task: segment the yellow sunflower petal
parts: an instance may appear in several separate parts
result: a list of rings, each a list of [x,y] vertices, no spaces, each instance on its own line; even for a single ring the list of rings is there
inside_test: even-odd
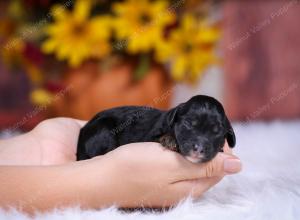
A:
[[[47,91],[43,89],[38,89],[34,90],[30,95],[30,98],[31,102],[37,105],[46,105],[50,104],[52,99],[53,99],[53,95]]]
[[[91,19],[89,24],[90,28],[93,32],[92,35],[98,38],[100,37],[106,39],[110,37],[111,31],[111,20],[113,19],[108,16],[98,16],[92,19]]]
[[[58,23],[55,25],[49,25],[44,28],[44,32],[48,34],[48,35],[52,35],[61,34],[62,26],[62,24],[58,24]]]
[[[51,10],[51,14],[49,14],[55,18],[53,19],[60,21],[58,20],[63,20],[67,18],[68,17],[68,13],[64,6],[60,5],[54,5]]]
[[[50,53],[54,52],[57,46],[57,41],[54,39],[50,39],[46,41],[42,44],[42,51],[48,54],[49,53]]]
[[[168,9],[169,6],[167,1],[158,1],[154,3],[153,4],[151,12],[155,19],[155,24],[159,25],[165,23],[165,22],[170,23],[176,22],[175,21],[176,17],[175,13],[169,10]]]
[[[91,4],[92,4],[91,0],[77,0],[75,4],[74,9],[73,15],[75,20],[79,22],[83,22],[83,21],[87,20],[88,17],[91,9]]]
[[[172,62],[171,73],[173,78],[177,81],[184,79],[184,76],[187,70],[187,63],[188,65],[186,58],[183,56],[181,56],[174,60],[173,64]]]
[[[120,14],[124,13],[125,9],[126,11],[126,6],[125,8],[123,3],[115,3],[112,5],[112,9],[115,14]]]
[[[188,14],[189,15],[185,15],[182,20],[182,26],[183,30],[188,30],[193,29],[194,31],[197,26],[195,23],[195,18],[194,20],[193,16]]]
[[[57,59],[59,60],[63,60],[67,58],[70,53],[72,53],[72,50],[75,48],[71,47],[73,46],[69,44],[65,44],[65,45],[58,48],[57,51],[56,56],[57,54]]]
[[[82,63],[83,59],[82,55],[79,53],[72,53],[74,54],[70,54],[69,63],[71,67],[77,67]]]
[[[171,42],[166,41],[162,39],[162,40],[157,41],[156,44],[155,51],[154,56],[155,54],[155,59],[159,62],[165,62],[169,59],[172,54],[172,52],[174,48],[170,43]]]
[[[220,32],[218,29],[214,28],[211,28],[205,27],[203,28],[202,28],[197,37],[200,42],[205,43],[215,43],[220,37]]]

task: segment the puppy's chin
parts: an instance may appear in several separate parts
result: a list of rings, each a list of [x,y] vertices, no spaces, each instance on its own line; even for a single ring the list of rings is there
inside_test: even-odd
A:
[[[193,163],[199,163],[203,162],[203,158],[201,157],[195,157],[189,156],[185,156],[185,158],[189,161]]]
[[[184,156],[187,160],[193,163],[201,163],[205,161],[205,156],[204,154],[199,152],[195,152],[192,150],[190,150],[188,154]]]
[[[196,158],[189,156],[185,156],[185,158],[189,161],[193,163],[200,163],[201,162],[201,158]]]

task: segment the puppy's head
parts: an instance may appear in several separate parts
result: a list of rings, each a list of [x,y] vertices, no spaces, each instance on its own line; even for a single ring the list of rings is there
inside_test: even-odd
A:
[[[179,149],[180,153],[192,162],[205,162],[210,160],[215,157],[218,152],[223,148],[226,138],[230,147],[234,147],[236,142],[234,132],[230,123],[226,116],[222,105],[215,99],[211,97],[198,95],[199,96],[195,96],[185,103],[181,104],[168,112],[168,116],[167,118],[169,125],[174,133]]]

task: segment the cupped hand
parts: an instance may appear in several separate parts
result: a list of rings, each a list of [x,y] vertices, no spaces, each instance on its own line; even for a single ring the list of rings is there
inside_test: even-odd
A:
[[[69,118],[56,118],[43,121],[35,128],[30,132],[12,139],[1,141],[0,161],[0,165],[53,165],[64,164],[58,169],[66,175],[68,172],[71,180],[76,179],[71,185],[76,188],[77,197],[86,198],[81,200],[81,204],[89,208],[97,208],[112,205],[117,205],[123,207],[165,207],[173,205],[190,195],[193,197],[198,197],[221,180],[227,174],[238,173],[241,169],[241,162],[237,157],[233,156],[230,148],[226,145],[224,148],[224,153],[218,153],[214,159],[206,163],[199,164],[191,163],[179,154],[164,148],[159,143],[135,143],[122,146],[104,155],[93,158],[89,160],[76,162],[76,152],[78,136],[81,128],[86,122]]]
[[[122,146],[112,151],[105,155],[88,160],[87,164],[88,170],[85,172],[90,172],[93,177],[92,185],[88,187],[92,199],[91,204],[97,204],[105,198],[108,199],[107,204],[115,204],[122,207],[166,207],[171,206],[190,195],[195,198],[200,197],[203,193],[216,184],[227,174],[238,173],[241,169],[241,163],[239,159],[231,154],[231,149],[226,145],[224,148],[224,153],[220,153],[211,161],[206,163],[200,164],[191,163],[179,154],[166,149],[157,143],[136,143]],[[99,183],[104,181],[107,184],[101,185],[101,190],[99,190]],[[107,194],[97,195],[101,191],[107,192]],[[107,170],[104,174],[100,171]]]

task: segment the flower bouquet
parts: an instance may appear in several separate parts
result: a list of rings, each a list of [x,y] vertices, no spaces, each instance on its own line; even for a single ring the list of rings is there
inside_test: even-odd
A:
[[[209,15],[213,4],[209,1],[177,0],[172,1],[162,0],[127,0],[123,1],[69,0],[59,4],[52,1],[14,0],[8,4],[9,21],[14,20],[13,28],[3,39],[6,50],[2,55],[4,61],[11,66],[21,66],[28,75],[32,85],[31,100],[34,104],[43,106],[50,105],[53,114],[87,119],[100,110],[120,105],[152,105],[159,108],[167,108],[169,104],[169,98],[166,94],[170,94],[174,83],[179,82],[194,83],[209,66],[219,62],[216,53],[216,47],[219,37],[219,28],[216,20],[212,19]],[[24,12],[27,16],[24,20]]]

